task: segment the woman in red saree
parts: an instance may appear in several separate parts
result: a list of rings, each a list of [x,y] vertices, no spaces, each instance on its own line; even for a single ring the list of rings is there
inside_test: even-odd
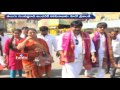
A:
[[[39,56],[39,55],[42,56],[44,50],[44,53],[50,54],[49,51],[48,47],[45,41],[41,39],[38,39],[36,35],[36,30],[32,28],[29,28],[28,33],[28,37],[24,39],[22,39],[19,43],[17,47],[20,51],[21,49],[21,53],[27,53],[28,55],[28,59],[24,60],[26,59],[22,59],[22,62],[24,70],[26,74],[26,78],[41,78],[43,73],[44,73],[44,65],[42,66],[37,65],[35,61],[35,58]]]

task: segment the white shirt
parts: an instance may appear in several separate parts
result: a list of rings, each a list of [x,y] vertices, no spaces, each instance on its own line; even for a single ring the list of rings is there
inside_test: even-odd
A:
[[[120,34],[119,35],[118,33],[117,38],[120,42]]]
[[[82,54],[85,54],[85,47],[84,49],[83,45],[82,41],[83,43],[82,38],[80,34],[76,37],[74,36],[73,32],[72,35],[73,39],[72,37],[75,47],[74,52],[75,57],[75,61],[79,61],[83,59],[82,56]],[[57,50],[60,51],[58,50],[63,50],[62,45],[62,38],[64,34],[63,34],[59,36],[59,38],[57,46]],[[93,43],[91,39],[91,45],[90,46],[91,52],[95,52],[95,48]],[[75,40],[77,37],[78,42],[79,41],[78,45],[76,45],[76,41]]]
[[[100,34],[100,46],[98,52],[100,54],[104,54],[105,48],[105,35],[104,34]]]
[[[1,36],[0,34],[1,41],[2,49],[3,51],[6,41],[9,37],[8,35],[4,34],[4,36]],[[1,56],[1,51],[0,54]]]
[[[75,37],[73,33],[72,32],[72,37],[74,38],[72,38],[75,46],[74,55],[75,55],[75,59],[78,59],[79,56],[85,54],[85,48],[83,47],[82,38],[80,34],[79,35]],[[76,38],[78,41],[78,45],[76,45],[76,40],[75,42]],[[83,58],[79,59],[79,60],[83,60],[81,59]]]
[[[1,36],[0,34],[1,41],[2,47],[6,45],[5,44],[6,40],[10,37],[7,35]]]
[[[58,42],[60,35],[57,35],[56,38],[56,42]]]
[[[27,37],[24,35],[26,34],[21,33],[20,37],[23,38]]]
[[[1,36],[0,34],[1,41],[2,49],[3,51],[6,41],[9,37],[8,35],[4,34],[4,36]],[[3,59],[3,56],[1,56],[1,51],[0,54],[0,63],[1,65],[5,65],[5,63],[3,61],[4,57]],[[4,53],[3,52],[3,54],[4,54]]]
[[[112,43],[113,53],[114,57],[120,57],[120,41],[117,39],[113,40],[112,38]]]
[[[42,39],[46,41],[49,48],[50,53],[52,56],[52,46],[53,46],[55,51],[57,51],[57,45],[56,38],[54,36],[47,34],[49,35],[45,35],[45,37],[42,35],[38,35],[37,37]]]

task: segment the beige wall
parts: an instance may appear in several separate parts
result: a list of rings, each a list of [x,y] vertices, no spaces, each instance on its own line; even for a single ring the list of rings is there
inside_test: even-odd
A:
[[[31,20],[31,22],[27,23],[27,19],[10,19],[12,20],[7,20],[7,28],[8,32],[12,32],[11,31],[15,29],[13,28],[19,28],[20,29],[25,26],[32,28],[37,28],[37,24],[34,24],[33,21],[35,20]],[[12,24],[8,22],[15,22],[15,24]]]

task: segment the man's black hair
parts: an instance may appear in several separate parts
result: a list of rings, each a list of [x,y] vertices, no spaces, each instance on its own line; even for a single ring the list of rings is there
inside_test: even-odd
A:
[[[48,27],[46,26],[42,26],[38,29],[41,31],[48,31]]]
[[[21,31],[22,30],[26,29],[25,30],[30,29],[27,27],[22,27]]]
[[[0,31],[4,31],[4,28],[0,28]]]
[[[101,22],[97,24],[97,28],[102,27],[107,28],[107,23],[103,22]]]
[[[36,32],[37,34],[37,30],[34,28],[28,28],[28,31],[31,30]]]
[[[81,21],[79,20],[75,20],[77,21],[73,21],[70,26],[71,27],[82,27],[83,25]]]
[[[119,28],[114,28],[113,30],[117,33],[119,33]]]

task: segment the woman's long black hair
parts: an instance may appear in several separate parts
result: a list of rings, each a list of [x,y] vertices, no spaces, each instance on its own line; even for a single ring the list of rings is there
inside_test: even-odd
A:
[[[13,35],[9,44],[9,48],[13,50],[14,50],[12,43],[14,38],[14,35]],[[21,34],[21,29],[15,29],[12,33],[16,32],[14,31],[19,31]]]

